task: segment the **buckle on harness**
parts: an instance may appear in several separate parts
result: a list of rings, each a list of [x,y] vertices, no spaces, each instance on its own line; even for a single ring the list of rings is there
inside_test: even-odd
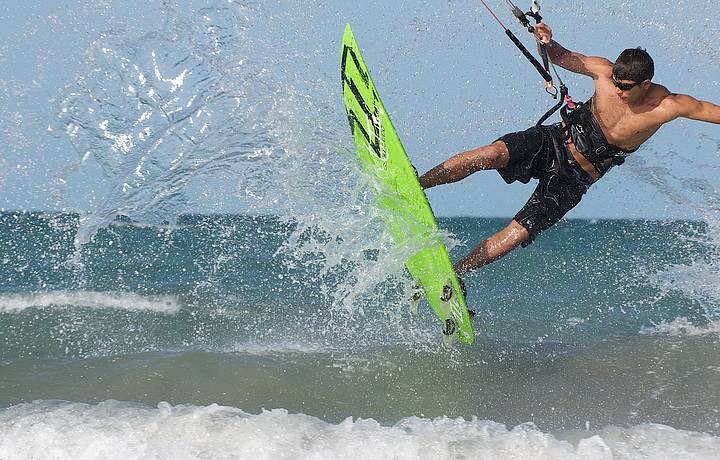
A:
[[[571,96],[567,95],[566,95],[564,99],[566,105],[568,109],[573,110],[576,108],[576,105]]]

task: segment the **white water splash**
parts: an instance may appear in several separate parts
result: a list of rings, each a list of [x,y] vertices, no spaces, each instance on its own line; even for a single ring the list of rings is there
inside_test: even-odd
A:
[[[694,460],[716,459],[720,446],[720,439],[707,434],[677,430],[667,426],[650,424],[626,428],[610,427],[597,431],[574,432],[563,437],[575,439],[569,441],[540,430],[532,424],[523,424],[511,429],[501,424],[489,421],[440,418],[435,419],[407,418],[392,426],[384,426],[374,420],[349,418],[338,424],[328,423],[314,417],[278,409],[252,415],[235,408],[212,405],[204,407],[160,403],[157,408],[113,401],[92,405],[76,403],[37,401],[0,410],[0,451],[7,460],[34,458],[73,459],[118,459],[163,458],[186,459],[223,458],[273,459],[280,458],[347,459],[426,459],[449,458],[588,460],[627,460],[645,458],[675,460],[679,458]]]
[[[65,307],[99,309],[112,309],[132,311],[144,311],[168,314],[177,313],[181,307],[179,300],[173,296],[151,297],[146,297],[131,293],[108,292],[54,291],[50,292],[27,294],[10,294],[0,295],[0,312],[7,313],[18,313],[31,308],[44,308]]]
[[[657,324],[653,324],[652,327],[643,327],[638,333],[645,335],[666,335],[675,337],[692,336],[720,335],[720,320],[712,321],[708,324],[700,326],[694,324],[684,317],[679,317],[670,322],[662,322]]]
[[[190,195],[204,188],[217,193],[205,182],[230,178],[262,185],[265,181],[256,179],[270,174],[275,153],[267,118],[274,105],[273,94],[258,91],[258,79],[262,79],[264,70],[260,64],[241,59],[245,43],[244,32],[249,26],[249,6],[233,5],[198,10],[195,16],[182,16],[168,8],[162,32],[149,32],[139,37],[127,35],[120,30],[103,33],[88,52],[87,72],[61,90],[53,132],[66,132],[81,160],[64,171],[56,182],[55,195],[62,201],[69,187],[82,187],[78,174],[88,169],[99,168],[105,177],[105,190],[92,190],[98,197],[92,209],[84,213],[75,240],[77,251],[119,215],[146,223],[174,222],[186,208]]]

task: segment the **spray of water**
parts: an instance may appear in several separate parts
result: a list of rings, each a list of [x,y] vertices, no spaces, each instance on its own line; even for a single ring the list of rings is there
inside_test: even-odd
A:
[[[392,245],[379,210],[374,205],[370,186],[358,171],[349,134],[339,103],[339,83],[310,81],[284,68],[283,61],[311,59],[303,55],[271,56],[259,54],[263,38],[255,33],[255,24],[267,19],[259,8],[235,3],[181,13],[167,6],[162,30],[136,37],[119,30],[104,33],[87,52],[87,71],[61,90],[53,130],[69,137],[80,159],[58,177],[55,192],[64,201],[86,171],[99,168],[105,179],[90,210],[81,214],[72,261],[81,269],[86,245],[121,216],[142,224],[175,226],[181,214],[234,203],[239,212],[251,215],[272,214],[292,230],[274,255],[280,266],[264,288],[271,293],[283,276],[297,277],[293,282],[316,291],[329,307],[326,330],[360,328],[379,331],[387,328],[369,321],[358,323],[352,319],[365,314],[363,304],[387,305],[387,317],[374,318],[378,324],[398,324],[401,313],[397,292],[410,288],[402,265],[407,255]],[[235,262],[231,240],[237,229],[231,226],[224,228],[228,244],[218,243],[201,268],[206,281],[198,285],[196,290],[210,289],[225,267]]]

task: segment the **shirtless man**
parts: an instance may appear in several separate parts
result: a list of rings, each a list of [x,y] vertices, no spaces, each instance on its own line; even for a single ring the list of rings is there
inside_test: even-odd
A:
[[[622,163],[627,155],[635,151],[664,124],[680,117],[720,124],[720,106],[685,95],[671,93],[666,87],[651,82],[654,74],[654,63],[648,53],[641,49],[625,49],[614,63],[602,57],[593,57],[569,51],[553,40],[551,28],[544,24],[537,24],[536,35],[547,46],[548,54],[553,63],[569,71],[593,77],[596,91],[590,100],[563,116],[564,122],[548,126],[532,127],[525,131],[507,134],[489,145],[456,154],[422,176],[419,181],[424,189],[458,181],[479,170],[496,169],[507,183],[518,180],[526,184],[532,178],[539,179],[539,184],[529,200],[507,227],[486,239],[455,265],[459,275],[479,268],[504,256],[519,245],[526,246],[541,232],[552,226],[579,202],[588,188],[611,168]]]

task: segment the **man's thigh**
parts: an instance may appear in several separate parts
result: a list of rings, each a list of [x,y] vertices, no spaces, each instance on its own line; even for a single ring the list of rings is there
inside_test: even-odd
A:
[[[581,201],[582,197],[587,190],[587,186],[564,176],[559,173],[552,173],[542,178],[530,198],[524,206],[516,215],[514,220],[528,231],[529,239],[522,244],[526,246],[534,241],[538,234],[554,225]]]

